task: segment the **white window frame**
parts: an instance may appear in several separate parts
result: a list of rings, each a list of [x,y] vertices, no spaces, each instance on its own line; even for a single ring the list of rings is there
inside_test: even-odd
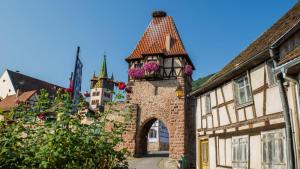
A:
[[[244,136],[240,136],[232,137],[232,169],[248,169],[249,167],[249,136],[247,135],[242,135]],[[240,155],[239,153],[239,149],[242,149],[240,150],[242,154],[245,155],[244,159],[241,159],[242,157],[241,153]],[[245,145],[246,143],[245,147],[242,147],[244,143]],[[243,154],[243,148],[244,148],[245,152]],[[237,148],[236,152],[235,149],[233,148]],[[243,138],[244,142],[242,142],[242,140]],[[240,159],[236,159],[236,158],[240,158]]]
[[[248,72],[244,74],[233,80],[233,86],[234,90],[235,102],[237,108],[243,107],[253,103],[253,99],[251,86],[249,73]],[[241,102],[240,93],[241,89],[238,85],[238,81],[242,79],[246,79],[247,77],[248,83],[245,83],[244,81],[244,86],[242,86],[246,95],[246,100],[245,102]],[[249,94],[247,91],[247,87],[249,87]]]
[[[277,129],[279,130],[275,130],[264,132],[261,133],[261,147],[262,167],[264,167],[264,169],[271,169],[275,167],[276,168],[280,169],[284,169],[287,167],[286,150],[286,141],[285,130],[283,129]],[[283,154],[282,153],[281,162],[279,158],[280,158],[278,153],[281,153],[278,151],[279,149],[280,148],[275,146],[279,146],[280,142],[277,141],[281,140],[281,145],[282,145],[281,149]],[[264,150],[268,151],[270,150],[271,151],[270,154],[264,154]],[[269,162],[270,158],[275,161],[270,161]],[[274,136],[270,138],[270,135],[272,135]],[[278,158],[274,160],[273,158],[274,158]],[[272,146],[274,146],[273,150],[272,147]],[[277,138],[276,136],[277,133]],[[281,137],[280,135],[281,133]],[[270,147],[271,145],[271,149]],[[271,158],[270,156],[271,154]]]

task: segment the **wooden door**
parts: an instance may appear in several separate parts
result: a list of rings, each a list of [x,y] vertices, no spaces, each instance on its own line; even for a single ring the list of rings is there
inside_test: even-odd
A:
[[[209,151],[208,140],[200,140],[199,143],[199,169],[209,169]]]

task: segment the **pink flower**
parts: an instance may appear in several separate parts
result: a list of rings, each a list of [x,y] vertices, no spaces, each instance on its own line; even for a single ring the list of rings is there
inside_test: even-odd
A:
[[[144,70],[148,72],[157,72],[159,70],[160,66],[160,64],[156,62],[147,62],[149,63],[145,63],[144,66]]]
[[[186,66],[185,64],[184,73],[189,76],[192,75],[193,71],[193,69],[191,65],[187,64]]]
[[[128,75],[132,78],[137,79],[138,78],[142,78],[144,76],[145,72],[146,71],[142,68],[132,68],[128,70]]]

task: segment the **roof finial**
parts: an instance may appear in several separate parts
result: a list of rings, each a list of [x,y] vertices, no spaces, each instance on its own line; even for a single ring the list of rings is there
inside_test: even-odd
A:
[[[99,78],[108,78],[107,70],[106,57],[106,52],[104,52],[104,56],[101,69],[100,71]]]

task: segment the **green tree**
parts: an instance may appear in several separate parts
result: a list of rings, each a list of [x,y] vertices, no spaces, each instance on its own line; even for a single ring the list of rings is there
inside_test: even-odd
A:
[[[59,91],[54,99],[50,99],[49,95],[45,90],[41,90],[38,101],[32,106],[22,103],[16,108],[11,110],[9,118],[0,122],[0,145],[1,149],[0,154],[0,168],[11,169],[25,169],[29,168],[44,169],[127,169],[128,167],[126,160],[128,153],[127,149],[121,149],[117,146],[122,142],[122,135],[124,131],[123,122],[110,119],[106,116],[117,111],[110,108],[104,112],[100,113],[95,113],[87,111],[83,112],[81,111],[87,108],[87,103],[82,99],[78,105],[74,105],[69,94]],[[93,121],[89,125],[81,123],[83,116],[87,116]],[[128,111],[116,112],[122,116],[127,116]],[[120,99],[123,94],[116,94],[116,99]],[[112,107],[115,103],[111,102],[108,107]],[[78,111],[74,111],[76,106]],[[109,130],[106,126],[110,126]]]

